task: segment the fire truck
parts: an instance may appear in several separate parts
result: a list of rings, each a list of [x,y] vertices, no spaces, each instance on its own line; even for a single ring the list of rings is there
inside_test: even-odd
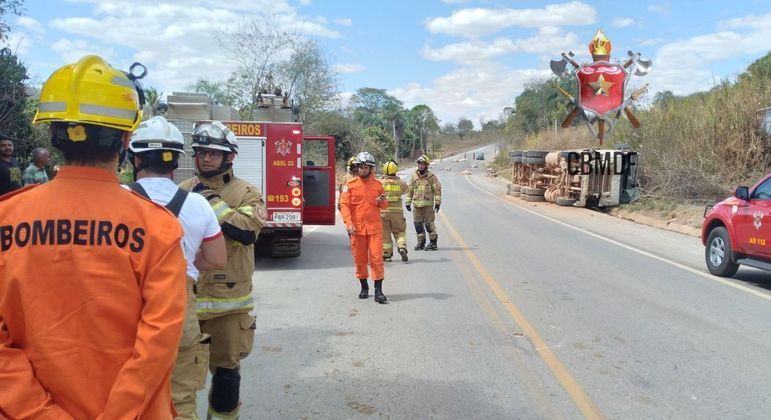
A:
[[[187,156],[180,160],[180,167],[175,173],[175,181],[180,181],[193,176],[195,168],[191,144],[191,136],[196,124],[216,120],[220,121],[231,129],[238,139],[239,152],[233,164],[234,175],[256,186],[263,194],[267,210],[267,220],[258,237],[259,246],[254,249],[269,248],[272,257],[296,257],[300,255],[304,225],[335,225],[335,149],[334,138],[330,136],[304,136],[302,124],[295,109],[281,93],[259,95],[257,108],[252,113],[249,121],[240,121],[236,112],[230,107],[216,104],[205,94],[174,92],[158,108],[172,124],[178,127],[185,137]]]

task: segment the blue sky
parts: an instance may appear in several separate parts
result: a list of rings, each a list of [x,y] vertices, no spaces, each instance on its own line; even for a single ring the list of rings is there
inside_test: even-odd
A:
[[[598,28],[602,28],[613,44],[612,61],[622,61],[628,49],[641,52],[644,59],[653,59],[653,68],[641,81],[650,83],[651,92],[669,90],[682,95],[708,89],[721,79],[732,79],[771,48],[771,0],[727,1],[587,1],[401,0],[376,1],[372,0],[190,0],[184,1],[144,0],[27,0],[24,17],[6,17],[13,30],[8,44],[20,54],[39,84],[56,68],[91,52],[106,57],[114,66],[126,69],[132,61],[142,61],[151,71],[144,83],[165,92],[182,89],[201,76],[213,80],[224,80],[235,66],[220,49],[214,35],[233,29],[241,20],[270,15],[277,27],[299,32],[320,42],[337,72],[340,89],[346,96],[360,87],[384,88],[410,106],[425,102],[445,122],[464,117],[477,122],[498,117],[503,107],[511,104],[527,82],[550,76],[549,60],[558,58],[562,51],[572,50],[580,62],[590,61],[586,46]]]

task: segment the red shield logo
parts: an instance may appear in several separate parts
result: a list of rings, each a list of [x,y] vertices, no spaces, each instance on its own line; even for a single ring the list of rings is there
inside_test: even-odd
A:
[[[276,147],[276,149],[277,153],[283,156],[287,155],[291,152],[291,148],[292,142],[285,139],[281,139],[280,141],[273,142]]]
[[[579,94],[578,101],[580,106],[585,110],[590,111],[602,117],[618,108],[622,105],[624,92],[625,82],[628,76],[626,71],[620,64],[611,64],[607,62],[594,62],[596,63],[582,65],[576,72],[576,77],[578,78]]]

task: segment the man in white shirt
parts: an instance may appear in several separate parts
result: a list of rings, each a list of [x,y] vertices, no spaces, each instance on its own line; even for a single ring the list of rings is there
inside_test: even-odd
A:
[[[187,264],[188,295],[183,333],[179,346],[177,361],[172,374],[172,398],[178,414],[177,419],[196,419],[196,392],[204,386],[208,364],[208,338],[202,335],[196,314],[194,286],[200,270],[213,270],[225,268],[226,262],[226,252],[225,241],[215,214],[207,200],[199,194],[185,191],[177,187],[172,180],[173,171],[177,168],[179,155],[184,153],[184,141],[181,132],[162,117],[158,116],[141,123],[132,135],[129,150],[129,155],[137,182],[130,185],[133,190],[172,211],[178,218],[184,231],[182,243]]]

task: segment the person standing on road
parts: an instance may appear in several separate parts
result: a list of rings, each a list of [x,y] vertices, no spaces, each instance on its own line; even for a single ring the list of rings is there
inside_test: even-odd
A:
[[[14,146],[13,141],[9,138],[0,137],[0,195],[19,189],[22,185],[22,173],[18,161],[13,157],[14,151]]]
[[[343,189],[347,184],[347,182],[357,177],[356,158],[357,157],[353,156],[348,159],[346,167],[346,172],[343,176],[343,178],[338,190],[341,197]],[[338,211],[340,211],[340,202],[338,198]]]
[[[402,207],[402,196],[408,191],[408,185],[397,176],[398,167],[397,163],[392,160],[383,164],[383,170],[384,178],[380,180],[383,185],[388,203],[388,208],[381,210],[381,216],[383,228],[383,256],[385,261],[391,261],[393,254],[393,246],[392,235],[396,240],[397,248],[402,260],[407,263],[408,259],[406,237],[406,222]]]
[[[225,241],[213,209],[201,195],[180,189],[173,181],[173,171],[177,168],[180,155],[185,154],[183,136],[177,128],[160,115],[141,123],[132,135],[129,150],[129,157],[137,181],[128,186],[133,190],[165,207],[177,216],[184,232],[182,243],[187,265],[187,294],[183,332],[179,345],[176,363],[171,375],[172,399],[177,412],[176,419],[196,419],[196,392],[204,387],[208,365],[208,347],[209,337],[202,334],[197,318],[194,285],[200,270],[222,270],[226,264],[226,254]]]
[[[181,244],[182,230],[176,218],[162,207],[121,187],[115,174],[125,155],[131,133],[142,120],[139,77],[119,71],[98,56],[86,56],[76,63],[58,68],[42,86],[38,108],[33,123],[49,122],[52,145],[60,149],[66,163],[56,178],[48,183],[28,187],[0,198],[0,402],[0,418],[71,419],[171,419],[173,415],[169,380],[182,330],[185,300],[185,262]]]
[[[260,230],[264,226],[267,214],[261,192],[254,186],[234,175],[232,163],[238,152],[237,139],[233,132],[219,121],[197,124],[192,135],[192,146],[195,153],[196,176],[181,183],[180,188],[199,193],[205,197],[213,208],[226,240],[227,264],[224,270],[206,270],[200,276],[196,288],[197,311],[202,333],[211,335],[209,368],[213,375],[209,400],[208,419],[234,419],[239,417],[241,376],[239,371],[241,361],[252,352],[257,319],[249,313],[254,307],[252,293],[252,277],[254,270],[254,245]]]
[[[417,170],[412,176],[410,180],[406,199],[405,206],[408,211],[412,211],[412,207],[414,206],[413,216],[418,242],[414,249],[417,250],[438,250],[437,243],[438,236],[435,224],[435,213],[439,211],[441,203],[441,184],[436,176],[428,170],[430,160],[426,155],[422,155],[416,161],[418,166]],[[426,232],[427,230],[430,243],[426,246]]]
[[[22,177],[24,185],[42,184],[49,181],[48,175],[45,169],[50,163],[50,155],[48,150],[42,147],[34,148],[31,154],[32,161],[26,169],[25,169]]]
[[[344,186],[340,201],[342,217],[352,242],[351,248],[355,266],[355,275],[359,279],[361,287],[359,298],[364,299],[368,298],[368,261],[371,270],[375,288],[375,301],[379,303],[385,303],[387,298],[382,292],[382,284],[384,277],[383,254],[383,231],[380,210],[388,207],[388,203],[383,186],[379,181],[375,179],[373,174],[376,163],[374,158],[369,152],[361,152],[356,156],[358,177],[351,180]]]

